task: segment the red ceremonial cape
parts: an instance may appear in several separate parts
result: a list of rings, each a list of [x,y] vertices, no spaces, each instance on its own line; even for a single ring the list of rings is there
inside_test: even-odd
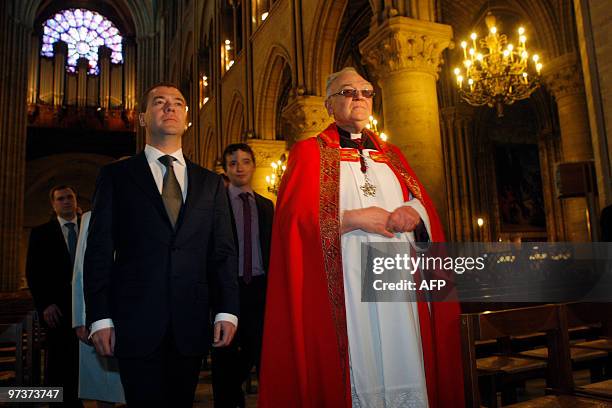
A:
[[[265,318],[260,381],[259,408],[305,407],[352,408],[350,384],[348,348],[340,239],[339,205],[340,157],[339,136],[336,125],[332,124],[318,136],[296,143],[291,152],[279,192],[273,230]],[[421,338],[429,403],[430,408],[464,407],[460,338],[459,304],[451,302],[431,302],[431,311],[426,302],[418,302]],[[400,182],[406,197],[408,191],[424,205],[430,218],[432,242],[444,242],[444,237],[440,222],[432,202],[397,147],[381,142],[373,133],[369,133]]]

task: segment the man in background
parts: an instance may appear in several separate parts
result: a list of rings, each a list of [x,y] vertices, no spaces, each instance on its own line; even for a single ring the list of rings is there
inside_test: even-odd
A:
[[[215,349],[212,354],[213,388],[215,408],[244,407],[245,403],[242,385],[248,377],[253,366],[259,371],[262,342],[266,287],[274,207],[272,202],[252,190],[252,179],[256,166],[254,154],[250,146],[244,143],[238,143],[227,146],[223,154],[223,167],[229,181],[228,188],[228,195],[231,207],[233,231],[239,255],[238,283],[239,281],[241,323],[238,329],[236,339],[230,347],[222,349]]]
[[[33,229],[30,236],[26,270],[27,281],[39,316],[47,330],[47,385],[64,387],[64,405],[69,406],[82,406],[77,395],[78,371],[78,340],[71,326],[72,310],[72,297],[71,292],[72,272],[79,230],[77,212],[77,192],[72,186],[60,185],[51,189],[49,196],[54,215],[50,221]]]

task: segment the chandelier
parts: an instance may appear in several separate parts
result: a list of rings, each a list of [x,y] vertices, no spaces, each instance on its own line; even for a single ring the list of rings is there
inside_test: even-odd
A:
[[[272,193],[276,195],[278,194],[278,191],[282,177],[286,169],[286,156],[287,155],[283,154],[280,156],[280,160],[271,163],[272,171],[270,175],[266,176],[267,190]]]
[[[518,27],[518,45],[509,43],[506,34],[498,34],[495,17],[490,13],[484,18],[489,31],[485,38],[480,39],[480,49],[477,45],[477,36],[476,32],[471,33],[471,46],[465,41],[461,42],[464,70],[457,67],[454,71],[460,96],[470,105],[496,107],[498,117],[503,116],[503,104],[510,105],[516,101],[528,98],[539,86],[539,78],[542,67],[539,56],[535,53],[530,60],[526,45],[526,36],[524,27]]]

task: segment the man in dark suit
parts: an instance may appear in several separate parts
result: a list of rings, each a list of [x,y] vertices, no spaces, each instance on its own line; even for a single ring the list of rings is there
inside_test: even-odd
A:
[[[27,281],[38,312],[47,329],[47,384],[51,386],[64,386],[64,401],[66,406],[82,406],[77,396],[78,370],[78,341],[71,327],[72,311],[71,294],[72,269],[76,249],[78,226],[76,190],[67,184],[52,188],[49,195],[55,216],[48,222],[32,229],[30,236],[26,270]]]
[[[139,121],[146,131],[146,145],[143,152],[131,158],[110,164],[100,170],[94,198],[84,265],[86,315],[94,345],[100,354],[117,356],[127,404],[131,407],[192,407],[201,361],[210,341],[209,305],[217,312],[215,317],[213,347],[224,347],[230,344],[236,330],[238,311],[237,260],[226,193],[221,177],[185,159],[182,154],[181,139],[187,127],[187,106],[183,95],[175,85],[162,82],[149,89],[141,100]],[[209,297],[209,290],[217,295],[212,303]]]
[[[223,167],[229,180],[228,195],[231,206],[234,236],[239,254],[239,264],[240,310],[241,322],[234,342],[229,348],[212,350],[213,385],[215,408],[245,407],[242,385],[254,365],[259,373],[266,288],[274,207],[272,201],[254,192],[251,184],[256,165],[253,151],[249,145],[242,143],[228,145],[223,154]]]

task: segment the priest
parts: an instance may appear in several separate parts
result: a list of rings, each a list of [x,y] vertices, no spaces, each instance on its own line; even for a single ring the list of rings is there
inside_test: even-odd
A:
[[[296,143],[291,152],[279,193],[273,231],[261,368],[259,406],[265,408],[286,407],[460,407],[464,406],[459,329],[459,309],[457,303],[441,302],[361,302],[361,244],[372,242],[388,242],[409,249],[410,243],[426,241],[439,242],[444,240],[442,228],[432,202],[399,150],[394,146],[383,142],[366,127],[372,111],[373,86],[352,68],[346,68],[328,77],[326,108],[336,121],[318,136]]]

